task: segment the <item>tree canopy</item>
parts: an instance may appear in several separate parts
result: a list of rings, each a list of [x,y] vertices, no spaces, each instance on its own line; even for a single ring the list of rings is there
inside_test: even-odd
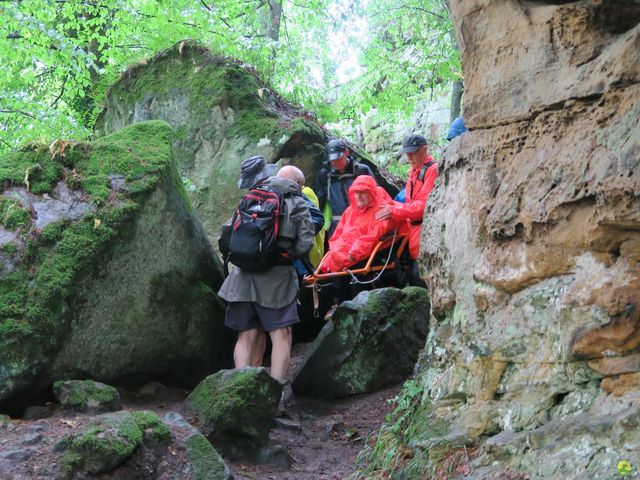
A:
[[[128,65],[163,50],[183,39],[197,40],[215,52],[250,64],[285,97],[317,112],[322,120],[335,120],[375,106],[383,111],[394,112],[410,110],[415,98],[460,76],[459,62],[446,0],[159,0],[17,0],[0,2],[0,61],[3,67],[0,71],[0,151],[16,147],[26,141],[64,136],[82,138],[89,133],[108,87]]]
[[[417,100],[461,77],[460,59],[455,40],[453,27],[446,0],[384,0],[386,1],[354,2],[352,9],[353,13],[366,20],[366,41],[361,51],[360,62],[363,70],[361,74],[341,87],[333,113],[348,118],[353,110],[367,111],[374,106],[383,112],[405,114],[411,110]],[[350,45],[357,49],[363,35],[350,35]]]

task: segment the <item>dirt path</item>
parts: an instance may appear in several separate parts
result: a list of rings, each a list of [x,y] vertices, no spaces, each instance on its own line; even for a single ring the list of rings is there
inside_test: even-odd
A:
[[[227,462],[235,479],[268,480],[300,480],[347,479],[354,470],[356,457],[369,435],[377,431],[389,409],[388,400],[399,392],[401,386],[395,386],[374,393],[330,402],[307,398],[298,398],[287,393],[285,416],[277,419],[277,425],[270,433],[271,445],[281,445],[286,449],[289,466],[255,465],[238,462]],[[90,416],[66,412],[51,405],[52,415],[48,418],[37,420],[14,420],[11,426],[0,426],[0,477],[4,480],[49,479],[60,478],[59,453],[54,451],[54,446],[62,437],[75,431],[91,420]],[[152,410],[162,417],[170,412],[176,412],[190,419],[183,406],[188,391],[168,389],[158,386],[158,390],[150,396],[124,393],[121,407],[126,410]],[[183,453],[170,448],[167,471],[178,472],[185,461]],[[306,345],[294,346],[294,353],[290,370],[290,375],[302,360]],[[121,478],[118,473],[106,474],[111,479]],[[156,478],[181,478],[169,475]],[[178,435],[174,427],[173,436]]]
[[[253,465],[241,463],[228,463],[236,480],[246,479],[257,480],[345,480],[354,472],[356,458],[369,435],[378,431],[389,409],[388,400],[396,396],[402,386],[393,386],[371,394],[357,396],[339,400],[330,401],[308,398],[298,398],[292,395],[289,386],[285,391],[285,416],[277,419],[277,426],[269,433],[272,444],[283,445],[289,454],[291,462],[290,468],[285,468],[266,465]],[[304,357],[305,353],[310,344],[294,345],[288,375],[290,379]]]
[[[271,431],[270,439],[275,443],[286,447],[293,463],[289,469],[278,468],[265,465],[250,465],[239,463],[233,463],[229,465],[236,479],[276,480],[298,480],[347,479],[354,470],[356,457],[368,436],[378,430],[389,408],[387,401],[399,392],[400,387],[396,386],[375,393],[332,402],[327,402],[305,398],[292,398],[288,401],[286,412],[290,418],[279,419],[277,427]]]

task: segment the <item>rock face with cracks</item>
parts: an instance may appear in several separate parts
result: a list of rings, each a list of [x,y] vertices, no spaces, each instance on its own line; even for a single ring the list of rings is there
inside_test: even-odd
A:
[[[423,346],[428,329],[429,298],[426,290],[415,287],[407,287],[402,290],[390,288],[361,292],[354,300],[342,303],[317,337],[295,376],[292,387],[296,394],[329,399],[375,391],[382,386],[398,383],[411,374],[420,350]]]
[[[59,380],[86,377],[111,384],[125,378],[132,383],[163,377],[192,383],[226,361],[229,342],[223,324],[223,306],[215,294],[222,280],[221,268],[186,196],[172,156],[170,127],[161,121],[139,123],[91,143],[55,142],[49,146],[28,145],[21,151],[0,157],[1,201],[12,204],[2,218],[2,229],[12,235],[0,235],[0,405],[6,411],[28,403]]]
[[[401,440],[412,453],[411,460],[397,468],[405,473],[418,468],[466,472],[465,478],[535,478],[539,479],[614,478],[618,461],[629,461],[637,473],[640,463],[640,439],[637,419],[640,414],[640,361],[640,168],[640,4],[631,1],[515,2],[507,1],[459,0],[450,2],[461,49],[465,82],[464,117],[470,131],[455,139],[448,148],[424,218],[421,247],[425,278],[430,289],[433,315],[425,357],[417,377],[425,393],[409,422],[412,426]],[[435,423],[444,426],[435,434],[425,434]]]

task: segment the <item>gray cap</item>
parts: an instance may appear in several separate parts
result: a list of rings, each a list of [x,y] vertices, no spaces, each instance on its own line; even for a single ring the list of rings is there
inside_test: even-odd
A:
[[[348,149],[348,146],[344,140],[340,139],[334,139],[328,142],[326,146],[326,150],[328,157],[328,161],[334,161],[338,159],[343,155],[344,151]]]
[[[265,179],[276,174],[278,170],[278,166],[275,164],[268,164],[263,156],[254,156],[244,160],[241,165],[240,178],[237,185],[241,189],[248,189]]]
[[[414,134],[407,137],[404,142],[402,149],[402,153],[412,153],[416,151],[421,147],[428,144],[424,136],[418,134]]]

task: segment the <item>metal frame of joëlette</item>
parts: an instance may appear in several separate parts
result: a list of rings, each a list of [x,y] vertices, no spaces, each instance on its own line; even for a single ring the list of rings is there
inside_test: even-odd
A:
[[[325,280],[329,280],[340,277],[354,275],[364,275],[390,268],[395,268],[395,260],[385,265],[372,266],[376,254],[381,250],[388,247],[392,247],[391,234],[385,234],[376,245],[365,266],[357,269],[352,270],[346,269],[340,272],[321,273],[321,270],[330,252],[326,253],[313,274],[304,277],[303,280],[307,287],[313,287],[318,281]],[[399,234],[395,237],[400,243],[396,254],[396,258],[400,257],[406,247],[408,240],[408,235],[404,234]]]

